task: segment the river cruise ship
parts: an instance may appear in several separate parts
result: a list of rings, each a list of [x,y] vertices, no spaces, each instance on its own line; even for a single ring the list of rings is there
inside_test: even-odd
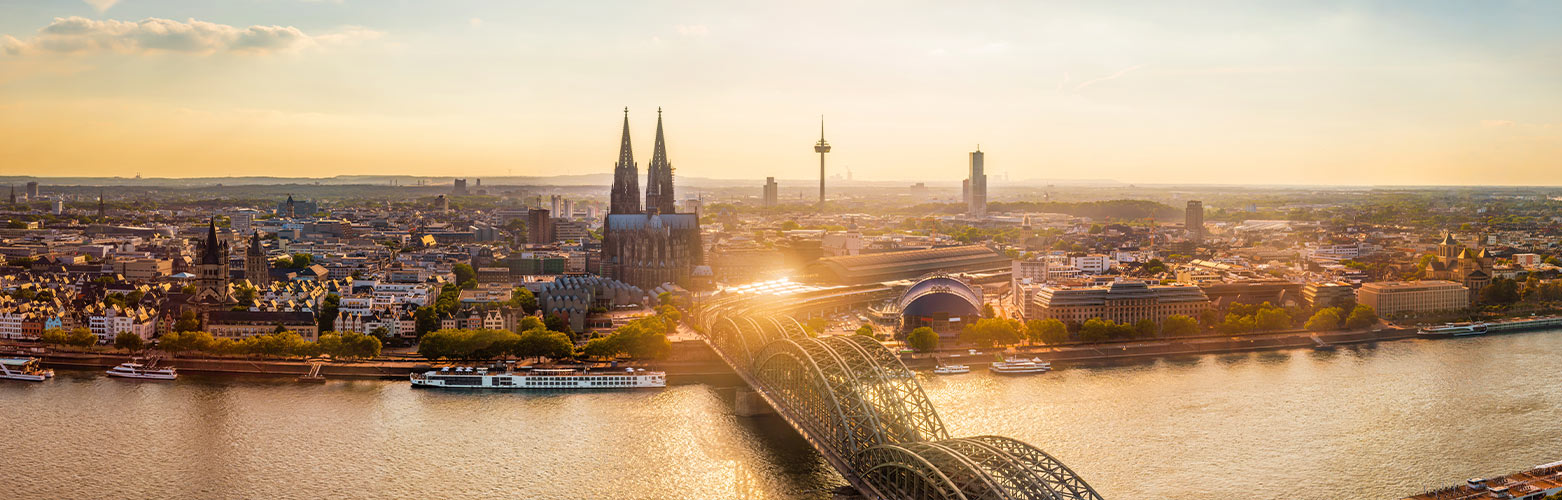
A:
[[[596,371],[573,368],[543,368],[512,370],[477,367],[445,367],[440,369],[410,374],[410,381],[414,387],[514,390],[582,390],[605,389],[660,388],[667,386],[665,372],[628,368],[619,371]]]
[[[1037,374],[1044,373],[1051,370],[1050,362],[1041,361],[1038,357],[1031,360],[1007,360],[995,362],[989,366],[989,371],[996,374],[1015,375]]]
[[[118,365],[106,371],[107,375],[115,377],[134,379],[153,380],[174,380],[178,377],[174,367],[159,367],[155,360],[143,362],[132,360],[132,361]]]
[[[1432,327],[1426,327],[1422,328],[1418,331],[1418,335],[1433,337],[1449,337],[1482,335],[1487,333],[1487,323],[1450,323],[1444,325]]]
[[[0,358],[0,379],[6,379],[30,381],[43,381],[54,376],[53,370],[40,367],[38,359],[34,358]]]

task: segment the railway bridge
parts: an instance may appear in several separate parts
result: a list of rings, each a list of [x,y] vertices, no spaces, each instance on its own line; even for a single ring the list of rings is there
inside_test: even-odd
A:
[[[791,316],[752,309],[739,302],[726,302],[696,309],[692,323],[723,360],[817,450],[857,490],[872,499],[971,499],[1100,500],[1101,496],[1067,466],[1041,450],[1021,441],[999,436],[951,437],[914,375],[892,352],[872,338],[854,335],[814,337]]]

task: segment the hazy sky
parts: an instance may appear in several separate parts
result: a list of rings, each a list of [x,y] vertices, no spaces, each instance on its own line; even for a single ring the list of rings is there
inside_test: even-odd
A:
[[[850,167],[857,179],[956,181],[964,176],[966,153],[981,143],[989,173],[1020,179],[1115,179],[1128,182],[1562,185],[1562,1],[1252,2],[1040,2],[753,2],[153,0],[8,0],[0,4],[0,175],[135,175],[155,176],[393,174],[475,176],[610,172],[616,156],[623,107],[628,106],[642,171],[650,156],[657,106],[664,107],[670,157],[680,175],[726,178],[815,177],[819,114],[826,115],[832,171]]]

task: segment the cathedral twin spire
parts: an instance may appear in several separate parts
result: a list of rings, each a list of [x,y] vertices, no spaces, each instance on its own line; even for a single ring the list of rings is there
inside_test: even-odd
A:
[[[660,109],[658,109],[658,119],[653,154],[648,170],[644,213],[676,213],[673,183],[673,168],[667,158]],[[628,120],[628,110],[626,107],[619,158],[615,165],[614,180],[610,196],[610,213],[616,214],[642,213],[638,187],[638,168],[633,159]]]

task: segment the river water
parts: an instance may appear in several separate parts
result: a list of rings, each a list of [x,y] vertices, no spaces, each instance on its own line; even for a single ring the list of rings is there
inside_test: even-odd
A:
[[[342,381],[304,386],[287,380],[184,377],[173,383],[124,381],[86,372],[64,372],[42,384],[0,380],[0,488],[10,498],[695,498],[828,498],[840,481],[818,455],[778,419],[731,416],[731,388],[694,382],[658,391],[566,394],[458,393],[412,389],[403,381]],[[1040,376],[1009,378],[980,373],[927,379],[923,385],[954,435],[999,434],[1034,443],[1069,464],[1109,499],[1392,499],[1470,477],[1501,474],[1562,458],[1562,331],[1466,339],[1396,342],[1319,352],[1307,350],[1202,356],[1093,367],[1071,367]]]

